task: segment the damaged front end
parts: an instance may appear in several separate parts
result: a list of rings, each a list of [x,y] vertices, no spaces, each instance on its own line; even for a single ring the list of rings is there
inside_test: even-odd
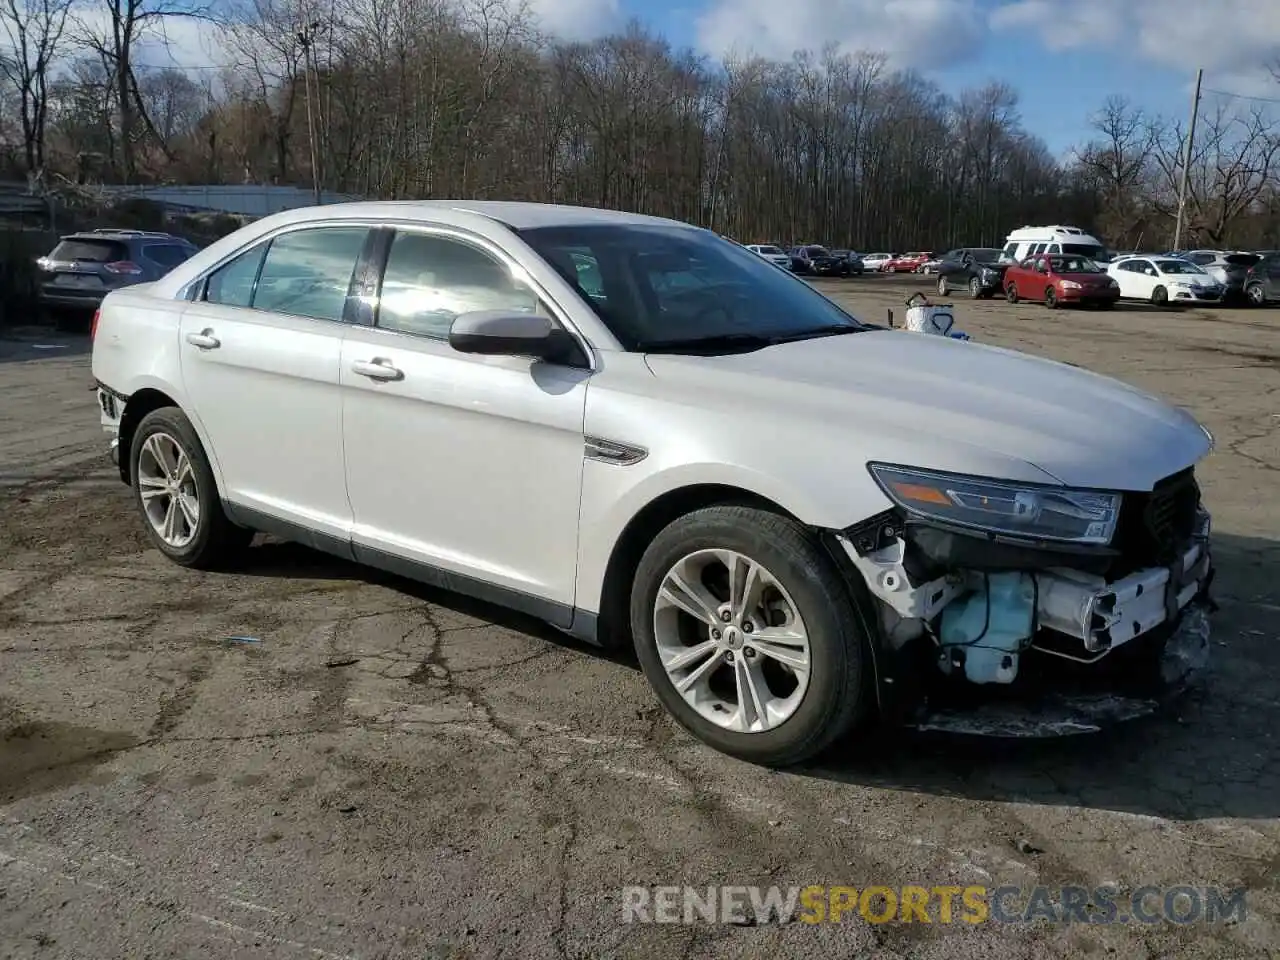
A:
[[[876,661],[882,709],[910,727],[985,735],[1031,737],[1093,732],[1112,723],[1148,714],[1185,687],[1207,661],[1212,563],[1209,542],[1210,522],[1191,468],[1162,481],[1149,493],[1098,494],[1001,485],[997,482],[884,468],[876,477],[899,506],[836,535],[836,545],[875,600],[879,640]],[[1050,529],[1053,536],[1036,538],[1031,531]]]

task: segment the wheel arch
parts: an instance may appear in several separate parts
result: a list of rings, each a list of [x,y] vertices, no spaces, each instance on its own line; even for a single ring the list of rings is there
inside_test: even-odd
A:
[[[630,595],[628,588],[633,579],[644,551],[662,529],[679,517],[712,506],[749,506],[779,514],[801,523],[795,515],[773,499],[739,486],[721,482],[691,484],[669,489],[650,500],[633,515],[614,542],[605,566],[600,595],[598,637],[603,646],[616,649],[626,647],[630,641],[628,624]]]
[[[198,419],[192,416],[175,395],[176,392],[159,385],[150,384],[134,390],[130,395],[121,414],[118,436],[119,440],[119,471],[122,482],[129,484],[133,481],[130,475],[132,442],[138,426],[146,416],[155,410],[173,406],[184,414],[191,424],[209,462],[220,494],[223,488],[220,467]]]
[[[712,506],[748,506],[778,514],[803,525],[813,533],[848,587],[847,598],[864,627],[863,644],[868,660],[868,688],[877,707],[882,703],[878,616],[866,586],[838,542],[838,531],[807,523],[779,502],[765,495],[731,483],[713,482],[683,485],[658,494],[634,514],[615,541],[605,566],[596,629],[596,641],[614,652],[630,649],[631,639],[629,626],[630,588],[644,551],[662,529],[680,516]]]

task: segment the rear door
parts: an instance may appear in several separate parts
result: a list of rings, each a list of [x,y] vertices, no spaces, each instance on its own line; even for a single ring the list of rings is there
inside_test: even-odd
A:
[[[184,311],[179,328],[184,385],[222,473],[225,498],[253,525],[272,531],[276,520],[326,536],[331,543],[348,544],[352,524],[342,452],[339,365],[346,318],[356,308],[350,296],[353,275],[371,230],[363,224],[307,224],[265,240],[224,264],[209,276],[199,298]]]

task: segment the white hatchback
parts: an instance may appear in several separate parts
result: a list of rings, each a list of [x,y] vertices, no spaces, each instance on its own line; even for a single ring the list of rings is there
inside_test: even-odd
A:
[[[942,706],[993,690],[1043,703],[1066,675],[1128,683],[1207,645],[1208,523],[1193,473],[1212,441],[1189,414],[1117,381],[1028,355],[865,324],[797,278],[711,232],[673,221],[591,209],[513,203],[405,202],[324,206],[272,215],[212,245],[159,281],[109,294],[96,321],[92,360],[104,426],[154,545],[175,562],[198,568],[234,563],[257,530],[271,532],[338,555],[528,612],[587,642],[632,645],[657,696],[679,722],[716,748],[759,763],[788,765],[813,756],[875,711],[918,724]]]
[[[1201,267],[1191,261],[1172,256],[1131,256],[1115,260],[1107,265],[1107,272],[1119,285],[1121,298],[1146,301],[1159,306],[1171,304],[1202,302],[1216,303],[1222,300],[1226,288]]]

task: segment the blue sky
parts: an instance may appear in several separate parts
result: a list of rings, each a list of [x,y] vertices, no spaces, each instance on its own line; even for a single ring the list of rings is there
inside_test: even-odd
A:
[[[1268,67],[1280,65],[1280,0],[533,0],[548,28],[581,37],[618,25],[633,16],[666,35],[673,44],[692,47],[713,56],[732,48],[776,56],[833,41],[848,50],[870,49],[887,52],[893,65],[916,67],[951,93],[995,79],[1006,81],[1019,92],[1024,123],[1062,157],[1088,136],[1089,118],[1110,94],[1122,94],[1149,112],[1186,118],[1196,66],[1206,68],[1205,88],[1280,100],[1280,87]],[[1280,105],[1235,99],[1237,106],[1257,105],[1280,112]],[[1206,93],[1206,104],[1220,98]]]
[[[1148,113],[1186,118],[1196,66],[1205,68],[1205,89],[1280,101],[1280,84],[1270,70],[1280,66],[1280,0],[526,0],[546,31],[582,41],[623,27],[633,16],[679,47],[691,47],[715,60],[733,51],[786,59],[796,49],[818,49],[830,41],[849,52],[864,50],[885,53],[891,66],[917,68],[951,94],[995,79],[1007,82],[1018,92],[1025,127],[1042,138],[1060,160],[1089,136],[1089,119],[1111,94],[1121,94]],[[225,47],[190,20],[168,24],[169,46],[143,55],[148,63],[175,61],[178,66],[198,67],[218,62]],[[1280,119],[1280,102],[1223,98],[1207,92],[1202,110],[1226,101],[1239,108],[1261,107]]]

